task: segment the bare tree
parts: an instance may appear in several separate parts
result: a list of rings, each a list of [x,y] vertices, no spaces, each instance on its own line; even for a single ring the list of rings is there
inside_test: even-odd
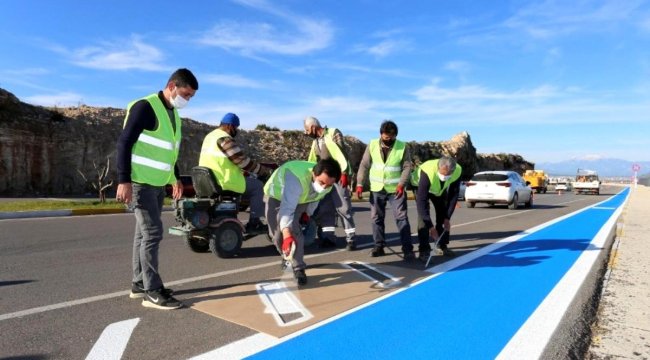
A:
[[[85,175],[78,169],[77,170],[78,172],[86,182],[90,182],[94,189],[98,191],[99,201],[104,204],[106,198],[105,193],[108,188],[112,187],[113,183],[113,180],[110,180],[110,182],[105,184],[105,180],[108,174],[110,167],[110,159],[108,156],[107,158],[106,166],[99,168],[95,161],[93,161],[93,166],[97,174],[96,179],[94,182],[89,181]]]

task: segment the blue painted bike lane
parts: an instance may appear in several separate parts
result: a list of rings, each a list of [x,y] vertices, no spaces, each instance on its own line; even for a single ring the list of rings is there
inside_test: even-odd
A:
[[[461,264],[336,319],[311,329],[250,357],[252,359],[336,359],[355,358],[404,359],[427,358],[454,359],[495,359],[507,344],[583,253],[602,250],[591,242],[627,199],[629,188],[609,199],[528,234],[524,234],[515,241],[490,245],[491,250],[465,263],[459,257],[453,261]]]

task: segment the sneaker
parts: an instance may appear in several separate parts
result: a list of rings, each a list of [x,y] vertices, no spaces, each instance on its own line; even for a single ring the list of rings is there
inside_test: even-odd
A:
[[[371,256],[373,257],[377,257],[384,256],[386,255],[384,250],[384,246],[379,245],[375,245],[371,252]]]
[[[259,220],[252,220],[247,223],[245,227],[245,230],[246,234],[250,236],[263,234],[268,232],[267,226],[265,225],[258,219]]]
[[[353,251],[357,249],[356,244],[353,240],[348,240],[346,245],[346,249],[349,251]]]
[[[405,262],[409,262],[414,261],[416,257],[414,252],[412,250],[410,251],[405,251],[403,254],[403,258]]]
[[[148,291],[145,294],[142,304],[142,306],[152,308],[164,310],[169,310],[181,308],[183,304],[172,296],[165,292],[163,288],[158,290]]]
[[[441,246],[440,245],[437,249],[437,253],[446,257],[453,257],[455,256],[455,252],[454,252],[445,245]]]
[[[301,286],[308,284],[307,283],[307,277],[304,269],[297,269],[299,270],[294,270],[294,278],[295,278],[298,285]]]
[[[426,263],[429,259],[430,255],[430,251],[421,251],[420,250],[418,259],[421,261]]]
[[[320,243],[319,246],[319,248],[331,248],[336,247],[336,243],[326,238],[323,238]]]
[[[132,288],[130,293],[129,296],[131,299],[144,298],[145,294],[145,290],[142,283],[132,283]],[[170,296],[174,293],[172,289],[165,288],[163,285],[162,290],[164,292]]]

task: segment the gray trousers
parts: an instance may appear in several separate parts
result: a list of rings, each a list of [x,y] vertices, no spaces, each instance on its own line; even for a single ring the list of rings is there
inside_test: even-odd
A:
[[[264,185],[261,180],[251,177],[245,177],[246,185],[245,191],[242,195],[248,198],[250,203],[249,208],[249,221],[252,219],[259,219],[263,215],[264,211],[264,196],[263,187]]]
[[[158,262],[159,244],[163,237],[163,226],[161,218],[161,214],[165,192],[164,187],[153,186],[142,184],[133,183],[133,198],[130,207],[134,212],[136,221],[133,248],[132,264],[133,268],[133,277],[132,282],[137,283],[142,283],[145,290],[156,290],[162,287],[163,283],[158,271]]]
[[[304,261],[304,240],[299,221],[303,212],[307,212],[308,204],[299,204],[294,213],[294,218],[290,230],[295,240],[296,248],[293,259],[292,266],[294,270],[305,269],[306,265]],[[283,236],[280,227],[280,220],[279,211],[281,202],[275,198],[269,197],[267,201],[265,214],[268,225],[269,234],[280,255],[282,252],[282,246]]]
[[[407,194],[405,193],[399,198],[395,198],[396,193],[388,193],[383,190],[379,192],[371,192],[369,200],[372,206],[371,213],[374,243],[378,246],[385,246],[385,211],[387,203],[390,205],[399,232],[402,245],[402,251],[413,251],[413,246],[410,233],[410,226],[407,214]]]
[[[344,228],[348,239],[352,238],[356,232],[352,209],[350,190],[346,187],[342,187],[339,183],[335,183],[329,193],[321,200],[315,213],[315,219],[321,227],[325,238],[331,239],[335,239],[334,235],[336,223],[336,217],[340,216],[343,221]]]

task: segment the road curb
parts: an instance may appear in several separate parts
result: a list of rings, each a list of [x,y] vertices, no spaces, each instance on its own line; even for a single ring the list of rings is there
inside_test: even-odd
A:
[[[125,208],[121,209],[115,209],[108,208],[104,209],[73,209],[51,210],[26,211],[10,212],[0,212],[0,220],[28,218],[37,218],[56,217],[73,216],[96,215],[118,214],[132,212],[131,210]],[[173,208],[169,206],[163,207],[163,212],[173,210]]]

